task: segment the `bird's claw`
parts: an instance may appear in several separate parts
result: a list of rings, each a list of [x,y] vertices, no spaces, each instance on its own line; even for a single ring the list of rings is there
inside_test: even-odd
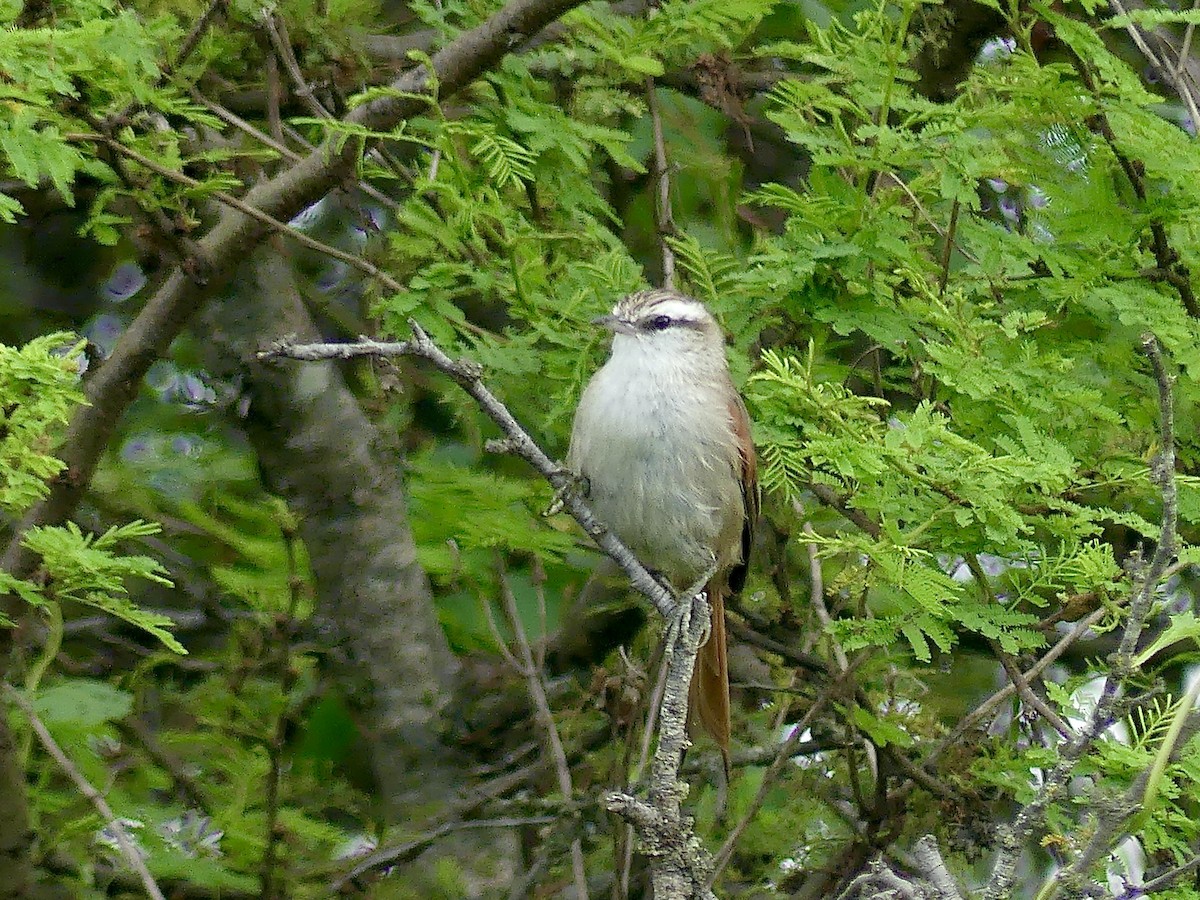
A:
[[[577,491],[585,498],[590,495],[590,482],[587,477],[564,468],[559,471],[567,479],[555,492],[550,503],[542,513],[545,518],[556,515],[562,511],[565,505],[565,499],[573,491]]]
[[[697,649],[707,643],[711,634],[711,616],[707,614],[707,592],[700,590],[691,595],[682,599],[677,603],[668,619],[664,638],[666,654],[672,654],[677,645],[694,644]],[[697,612],[703,609],[705,614],[697,616]]]

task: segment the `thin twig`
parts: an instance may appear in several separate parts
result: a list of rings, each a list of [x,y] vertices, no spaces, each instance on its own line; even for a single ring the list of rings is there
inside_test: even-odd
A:
[[[792,730],[787,739],[779,747],[759,786],[755,797],[716,855],[709,887],[713,884],[731,858],[737,842],[761,807],[787,762],[795,755],[804,733],[817,713],[832,697],[834,692],[844,689],[843,679],[848,678],[853,668],[839,645],[834,642],[834,653],[841,678],[832,680]],[[831,623],[824,601],[823,575],[815,544],[809,543],[809,555],[812,604],[823,629],[827,631]],[[805,533],[811,536],[813,531],[809,523],[804,524]]]
[[[555,816],[518,817],[447,822],[417,838],[399,845],[389,847],[373,852],[348,873],[334,880],[330,887],[331,894],[337,894],[350,885],[357,885],[360,879],[378,869],[411,861],[419,856],[437,841],[449,834],[469,830],[501,829],[527,827],[555,823],[559,819]]]
[[[174,171],[109,137],[99,134],[70,133],[64,136],[70,141],[102,143],[157,174],[190,188],[206,191],[209,196],[261,222],[278,233],[302,245],[353,267],[376,279],[387,288],[397,293],[405,293],[405,287],[390,275],[360,256],[346,252],[316,239],[286,223],[276,219],[240,199],[220,190],[208,191],[202,183],[182,173]]]
[[[1200,868],[1200,854],[1185,862],[1138,886],[1130,887],[1114,900],[1136,900],[1168,887],[1180,878]]]
[[[788,738],[777,749],[774,758],[764,774],[755,797],[714,858],[709,887],[713,884],[730,860],[737,842],[758,813],[787,763],[796,753],[797,747],[802,743],[801,738],[815,717],[832,699],[841,686],[836,682],[831,682],[792,728]]]
[[[574,792],[569,766],[542,680],[542,672],[537,666],[510,585],[502,569],[499,576],[502,603],[519,655],[518,671],[525,680],[538,722],[542,729],[558,783],[559,790],[565,801],[571,801]],[[581,838],[575,837],[571,845],[572,866],[577,898],[587,900],[588,894]]]
[[[201,94],[197,89],[191,88],[188,93],[197,102],[231,126],[239,130],[293,162],[299,161],[304,156],[283,143],[272,138],[222,105]],[[365,180],[360,180],[357,186],[363,193],[382,205],[397,212],[401,206],[400,202],[379,190]],[[284,126],[285,133],[307,151],[312,151],[313,145],[288,126]]]
[[[955,238],[960,209],[959,199],[955,198],[952,204],[949,224],[947,228],[941,262],[941,268],[938,286],[938,295],[939,299],[943,298],[948,283],[950,262],[955,243]]]
[[[997,640],[989,638],[988,643],[1010,680],[1025,703],[1039,714],[1065,739],[1069,740],[1074,737],[1074,733],[1068,723],[1040,697],[1036,694],[1010,654],[1004,651]],[[965,561],[988,605],[994,605],[998,602],[992,591],[988,577],[974,552],[965,555]]]
[[[308,84],[290,45],[290,41],[286,39],[286,25],[281,21],[277,22],[274,13],[271,9],[264,9],[261,14],[261,21],[279,61],[291,80],[294,92],[314,117],[328,119],[333,118],[331,113],[320,103],[313,90]]]
[[[1195,21],[1191,21],[1186,26],[1177,62],[1176,77],[1181,78],[1187,65],[1188,59],[1196,25]],[[1194,0],[1192,11],[1200,11],[1200,0]],[[1194,128],[1200,129],[1200,121],[1193,119]]]
[[[1177,250],[1172,246],[1165,226],[1161,220],[1151,217],[1148,223],[1151,235],[1151,246],[1160,275],[1158,279],[1164,281],[1175,289],[1188,315],[1194,318],[1200,318],[1200,303],[1192,286],[1190,272]],[[1089,61],[1075,56],[1075,67],[1083,84],[1097,100],[1099,111],[1095,118],[1099,130],[1141,203],[1146,204],[1149,196],[1142,166],[1129,158],[1120,147],[1116,134],[1103,108],[1101,101],[1101,93]],[[1112,0],[1118,9],[1123,9],[1118,0]]]
[[[266,58],[267,110],[267,120],[272,136],[278,141],[282,142],[284,136],[281,109],[281,97],[283,88],[279,73],[279,62],[276,54],[268,54]]]
[[[1172,66],[1169,61],[1155,53],[1146,40],[1140,27],[1134,22],[1130,21],[1125,27],[1131,39],[1152,67],[1159,72],[1180,99],[1192,120],[1200,129],[1200,111],[1197,107],[1197,98],[1182,76],[1187,64],[1191,34],[1194,28],[1194,23],[1189,23],[1184,40],[1183,47],[1179,52],[1177,66]],[[1110,0],[1109,5],[1115,14],[1129,16],[1127,11],[1121,0]],[[1161,46],[1167,45],[1164,36],[1155,31],[1155,36]],[[1192,9],[1200,8],[1200,2],[1196,2]],[[1139,1],[1136,8],[1144,8]]]
[[[165,900],[162,892],[146,867],[139,850],[126,832],[124,826],[101,794],[91,784],[63,751],[39,717],[32,703],[19,691],[6,682],[0,682],[5,694],[24,714],[42,746],[70,779],[83,796],[94,806],[113,834],[125,860],[139,876],[148,896],[156,900]]]
[[[210,0],[209,5],[184,40],[176,57],[161,69],[157,82],[160,86],[169,80],[191,56],[208,30],[218,17],[224,14],[228,6],[229,0]]]
[[[977,706],[961,720],[957,724],[954,729],[931,753],[922,765],[927,765],[948,748],[970,729],[991,715],[994,710],[1016,692],[1016,685],[1011,681]],[[1072,631],[1065,635],[1031,667],[1021,675],[1027,683],[1037,679],[1043,672],[1096,624],[1111,612],[1106,607],[1094,611],[1076,624]]]
[[[274,900],[285,896],[285,887],[277,878],[279,848],[284,831],[279,822],[280,799],[283,777],[283,763],[287,732],[292,720],[289,714],[290,695],[297,681],[297,674],[292,660],[291,645],[294,622],[301,598],[302,579],[299,572],[296,549],[297,532],[290,522],[281,522],[286,553],[289,596],[287,614],[276,618],[269,643],[274,647],[272,665],[279,684],[282,702],[271,734],[266,741],[269,765],[266,788],[266,814],[264,850],[260,866],[261,894],[263,900]]]
[[[646,82],[647,103],[652,125],[655,160],[653,176],[656,190],[656,227],[661,250],[663,273],[662,280],[664,288],[674,289],[676,264],[674,252],[666,239],[677,234],[672,212],[669,171],[669,163],[666,151],[663,125],[654,80],[647,77]]]

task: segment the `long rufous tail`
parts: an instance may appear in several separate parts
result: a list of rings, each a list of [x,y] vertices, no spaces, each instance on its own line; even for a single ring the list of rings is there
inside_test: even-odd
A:
[[[711,608],[711,632],[707,641],[699,650],[692,679],[689,698],[690,718],[693,724],[697,724],[714,739],[720,748],[727,774],[729,770],[729,755],[731,724],[724,597],[728,590],[722,577],[709,583],[708,598]]]

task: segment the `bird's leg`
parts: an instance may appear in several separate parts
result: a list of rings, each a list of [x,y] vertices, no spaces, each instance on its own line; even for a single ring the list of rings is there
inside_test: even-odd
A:
[[[682,636],[691,632],[695,595],[679,599],[667,620],[664,636],[665,643],[664,648],[667,655],[672,655]],[[711,629],[710,623],[704,628]],[[701,646],[703,641],[696,645]]]
[[[565,476],[566,480],[555,492],[548,507],[541,513],[545,517],[556,515],[563,510],[566,496],[573,491],[577,491],[584,499],[589,498],[591,491],[590,482],[588,478],[565,467],[560,467],[557,473]]]
[[[680,636],[690,632],[693,612],[696,606],[695,600],[699,597],[708,600],[705,588],[717,571],[718,565],[714,554],[710,553],[711,560],[707,570],[686,592],[678,595],[675,609],[667,624],[666,643],[667,652],[671,652]],[[711,636],[712,625],[710,616],[705,615],[700,625],[701,629],[699,639],[696,644],[697,649],[705,645]]]

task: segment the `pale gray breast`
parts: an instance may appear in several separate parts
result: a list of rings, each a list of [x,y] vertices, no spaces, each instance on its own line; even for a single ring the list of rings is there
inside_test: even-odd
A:
[[[659,389],[648,391],[645,378],[631,377],[627,366],[615,367],[609,363],[596,374],[580,402],[567,463],[590,481],[590,503],[597,514],[647,566],[661,572],[681,590],[705,572],[717,547],[738,543],[743,513],[736,446],[726,408],[689,373],[657,371]],[[722,568],[737,560],[721,559]]]

